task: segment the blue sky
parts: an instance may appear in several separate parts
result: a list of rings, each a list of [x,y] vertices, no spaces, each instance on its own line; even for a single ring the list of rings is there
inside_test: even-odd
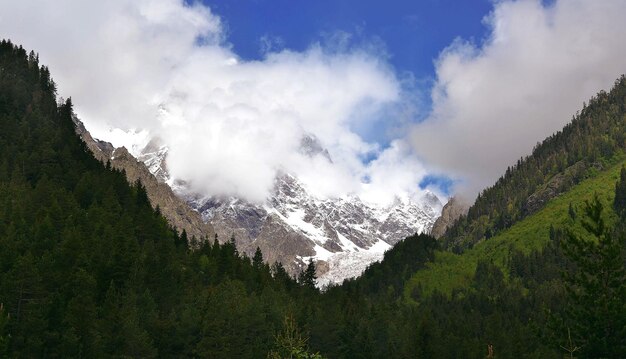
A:
[[[315,42],[323,42],[330,33],[345,32],[351,34],[356,42],[373,42],[381,40],[390,56],[389,61],[398,72],[411,71],[418,80],[431,79],[434,75],[433,61],[444,48],[451,44],[456,37],[479,40],[484,37],[486,29],[481,20],[493,8],[490,0],[461,1],[447,0],[398,1],[328,0],[305,1],[301,0],[203,0],[227,25],[227,41],[231,43],[235,52],[244,59],[260,59],[263,55],[261,49],[261,38],[280,39],[284,48],[301,52]]]

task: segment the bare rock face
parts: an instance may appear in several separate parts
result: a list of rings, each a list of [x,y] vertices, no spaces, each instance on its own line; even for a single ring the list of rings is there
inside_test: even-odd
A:
[[[309,257],[315,255],[314,247],[310,240],[302,234],[290,227],[283,225],[280,218],[275,214],[270,214],[266,218],[257,237],[253,240],[243,245],[243,250],[247,253],[253,253],[258,246],[264,255],[265,260],[269,263],[279,262],[284,263],[285,269],[290,273],[295,274],[299,272],[305,264],[302,260],[296,260],[300,257]],[[292,260],[285,260],[288,258]]]
[[[459,218],[467,213],[469,209],[469,205],[464,201],[453,196],[443,208],[440,217],[435,221],[433,225],[430,233],[433,237],[438,238],[442,237],[445,233],[448,228]]]
[[[212,238],[215,232],[211,224],[205,223],[199,214],[190,208],[186,202],[177,197],[169,186],[165,183],[161,182],[155,177],[144,163],[139,161],[128,152],[126,148],[114,148],[110,143],[94,139],[86,129],[80,120],[74,118],[76,131],[89,149],[93,153],[94,157],[104,163],[109,160],[112,167],[125,171],[128,182],[132,184],[139,180],[145,187],[149,199],[154,209],[158,206],[161,212],[171,225],[180,231],[185,230],[190,240],[193,236],[198,239],[207,237]]]
[[[266,261],[270,263],[277,261],[282,263],[290,274],[295,275],[304,268],[310,259],[318,262],[317,273],[321,284],[336,283],[359,274],[371,263],[381,259],[385,251],[401,240],[413,234],[428,231],[438,217],[441,206],[438,198],[430,193],[419,199],[398,199],[386,207],[382,207],[363,202],[357,196],[323,199],[314,197],[297,178],[287,174],[277,176],[269,198],[264,203],[251,203],[238,198],[203,197],[194,193],[186,198],[188,203],[200,212],[205,220],[212,223],[220,238],[227,240],[233,235],[239,250],[251,256],[259,246]]]
[[[602,170],[602,165],[599,163],[587,163],[584,161],[579,161],[566,169],[562,172],[555,175],[542,187],[529,196],[523,206],[524,215],[529,215],[537,211],[545,206],[547,202],[564,192],[575,184],[581,181],[586,175],[590,168],[594,168],[598,170]]]
[[[74,117],[73,119],[75,126],[75,130],[76,132],[86,145],[87,147],[92,153],[95,158],[104,163],[111,158],[114,148],[110,143],[94,139],[91,135],[86,129],[83,124],[78,118]]]

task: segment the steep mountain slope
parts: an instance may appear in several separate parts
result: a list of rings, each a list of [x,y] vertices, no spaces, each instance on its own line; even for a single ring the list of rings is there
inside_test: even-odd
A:
[[[626,149],[626,79],[623,75],[615,83],[613,88],[609,93],[602,91],[592,98],[564,129],[551,136],[536,146],[531,155],[521,159],[513,166],[491,187],[482,192],[468,211],[467,216],[462,217],[445,232],[444,241],[448,247],[460,252],[483,240],[488,239],[542,208],[549,200],[568,190],[591,174],[604,168],[603,161]]]
[[[449,295],[456,289],[468,287],[474,277],[477,265],[481,261],[489,261],[499,267],[505,275],[509,274],[511,255],[513,251],[519,251],[527,255],[534,251],[541,251],[550,241],[551,231],[577,226],[578,232],[583,231],[570,213],[580,212],[584,205],[585,201],[590,201],[596,194],[604,204],[605,208],[610,209],[615,193],[615,184],[619,178],[621,168],[626,165],[624,155],[617,156],[611,161],[612,165],[606,170],[595,174],[567,191],[551,200],[540,210],[518,222],[488,240],[482,241],[461,254],[455,254],[451,252],[440,251],[436,253],[434,261],[427,264],[426,268],[417,272],[406,285],[405,296],[409,299],[412,292],[419,287],[422,295],[429,295],[436,291]],[[612,214],[607,223],[613,222],[617,219]]]
[[[272,274],[268,266],[240,257],[232,244],[214,245],[205,242],[192,252],[184,240],[151,205],[144,186],[130,186],[123,172],[98,161],[76,133],[71,99],[57,104],[55,86],[46,67],[40,67],[36,55],[3,40],[0,44],[0,358],[169,358],[192,357],[219,358],[266,358],[288,309],[293,311],[295,298],[316,298],[317,290],[299,286],[277,267]]]
[[[474,275],[478,261],[489,260],[496,264],[507,274],[511,251],[519,250],[526,254],[533,250],[540,250],[548,243],[550,228],[572,224],[567,214],[597,193],[609,204],[613,195],[614,185],[626,151],[626,78],[622,75],[609,93],[603,91],[592,98],[565,128],[537,145],[530,156],[520,160],[511,168],[491,187],[482,192],[466,214],[448,228],[443,238],[444,246],[458,254],[446,251],[438,253],[435,261],[413,276],[406,288],[407,296],[418,287],[420,292],[431,293],[435,290],[449,294],[453,289],[467,286]]]
[[[297,178],[287,173],[277,175],[271,194],[264,203],[252,203],[239,198],[208,197],[190,190],[184,182],[171,179],[167,170],[167,148],[154,140],[136,154],[159,180],[170,185],[178,196],[184,199],[190,206],[201,214],[204,221],[212,224],[222,242],[234,237],[240,251],[252,256],[258,246],[269,263],[277,261],[283,263],[288,272],[296,276],[310,260],[316,261],[320,285],[339,282],[358,275],[372,262],[381,260],[385,251],[402,239],[413,234],[428,232],[441,211],[442,204],[434,194],[428,192],[421,198],[397,198],[391,205],[383,207],[363,202],[358,196],[350,195],[339,198],[323,199],[313,196]],[[309,156],[321,156],[332,163],[330,155],[320,144],[315,137],[305,136],[301,143],[301,152]]]
[[[110,143],[93,139],[80,120],[74,116],[74,121],[77,133],[98,160],[105,164],[108,162],[114,168],[124,172],[130,184],[140,181],[145,188],[150,202],[155,209],[158,207],[160,211],[170,224],[182,232],[184,230],[189,238],[195,237],[199,241],[203,238],[213,238],[215,233],[210,223],[205,223],[197,212],[191,210],[187,204],[176,196],[168,185],[157,180],[160,173],[155,169],[153,175],[147,166],[151,163],[144,164],[133,157],[124,147],[115,149]]]

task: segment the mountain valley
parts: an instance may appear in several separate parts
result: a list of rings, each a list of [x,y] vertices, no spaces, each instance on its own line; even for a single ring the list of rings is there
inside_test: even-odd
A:
[[[39,63],[39,56],[7,40],[0,41],[0,358],[309,358],[560,358],[567,357],[618,358],[626,357],[626,103],[626,76],[619,77],[610,90],[595,94],[562,130],[549,136],[511,166],[470,205],[456,196],[445,203],[427,189],[415,195],[399,195],[391,204],[375,205],[352,193],[334,198],[317,197],[298,176],[280,171],[266,200],[257,203],[234,197],[206,195],[184,180],[172,178],[168,170],[168,147],[155,139],[137,148],[116,147],[92,137],[76,115],[72,98],[61,100],[49,68]],[[332,163],[333,155],[313,136],[302,138],[300,152]]]

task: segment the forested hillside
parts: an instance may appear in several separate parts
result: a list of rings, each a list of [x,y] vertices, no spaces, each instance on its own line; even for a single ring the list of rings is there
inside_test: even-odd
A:
[[[0,304],[0,357],[185,357],[263,357],[274,346],[274,336],[281,328],[293,297],[315,295],[316,291],[298,286],[277,266],[273,272],[257,257],[254,261],[239,257],[232,243],[221,245],[205,240],[198,251],[189,251],[186,234],[178,234],[150,204],[142,184],[128,186],[124,174],[98,162],[75,133],[71,99],[57,105],[54,83],[47,68],[39,65],[35,55],[4,40],[0,45]]]
[[[624,230],[616,218],[626,212],[626,170],[617,178],[618,161],[607,152],[587,162],[601,164],[579,178],[596,174],[610,183],[597,201],[577,202],[569,221],[553,228],[543,250],[538,245],[525,251],[512,250],[505,267],[488,257],[477,258],[475,268],[464,279],[464,285],[447,293],[422,288],[411,281],[415,274],[430,269],[441,251],[440,244],[427,234],[408,237],[386,253],[383,262],[372,265],[361,277],[321,292],[316,289],[313,264],[295,282],[280,265],[266,265],[259,250],[252,259],[239,255],[232,241],[222,245],[211,239],[202,238],[196,249],[190,249],[191,238],[169,226],[157,209],[151,207],[142,183],[127,184],[124,174],[96,160],[73,130],[71,99],[57,104],[55,85],[46,66],[41,66],[36,55],[3,40],[0,44],[0,358],[126,358],[130,357],[201,358],[484,358],[490,353],[499,358],[561,358],[564,347],[582,357],[625,357],[626,313]],[[626,82],[622,77],[612,94],[602,94],[590,104],[596,113],[609,114],[596,121],[609,132],[598,141],[610,142],[616,115],[623,121],[623,95]],[[549,232],[550,213],[541,218]],[[501,241],[506,248],[515,238]],[[602,177],[612,163],[610,177]],[[598,131],[582,126],[590,134]],[[590,118],[587,126],[597,126]]]
[[[484,239],[488,239],[520,220],[542,208],[549,200],[566,191],[584,179],[606,167],[608,162],[615,155],[623,152],[626,148],[626,79],[623,75],[616,81],[612,90],[608,92],[601,91],[584,106],[562,130],[551,136],[536,146],[531,155],[521,159],[514,165],[508,168],[505,174],[492,186],[482,191],[466,215],[446,231],[445,240],[446,246],[459,252]]]
[[[557,343],[562,352],[583,357],[624,357],[626,353],[624,325],[626,321],[626,242],[623,210],[626,196],[626,162],[624,153],[626,130],[626,79],[622,75],[609,93],[601,92],[561,131],[536,146],[532,155],[522,159],[492,186],[481,193],[467,215],[454,224],[446,233],[441,250],[435,252],[435,259],[414,274],[404,287],[405,300],[421,307],[463,308],[463,312],[472,314],[475,308],[484,308],[478,318],[467,320],[469,328],[476,322],[513,332],[520,338],[534,331],[529,342],[520,341],[527,349],[518,348],[513,352],[529,354],[533,341],[542,340],[542,344]],[[507,324],[494,324],[502,319],[498,316],[526,313],[521,317],[507,319]],[[462,323],[471,315],[459,313],[458,327],[467,328]],[[481,297],[491,305],[470,305]],[[452,327],[459,337],[463,337],[463,332],[449,323],[443,327]],[[549,357],[548,351],[539,355],[541,344],[532,356]],[[488,319],[484,316],[493,314],[498,317]],[[439,318],[448,316],[443,310]],[[497,337],[496,331],[488,336]]]
[[[419,271],[412,277],[405,294],[410,296],[411,291],[419,287],[421,292],[428,294],[437,291],[450,295],[453,290],[468,286],[475,272],[478,262],[486,260],[490,261],[499,267],[507,278],[516,271],[513,262],[519,256],[541,251],[552,242],[557,232],[561,232],[565,229],[574,230],[580,233],[584,232],[579,219],[586,201],[591,201],[596,195],[606,207],[610,207],[615,195],[615,184],[619,178],[621,169],[626,165],[626,161],[623,156],[616,156],[613,160],[614,164],[606,170],[587,179],[548,203],[544,208],[516,223],[487,240],[480,242],[460,254],[456,254],[449,251],[436,251],[436,259],[428,264],[426,270]],[[618,221],[618,217],[607,211],[607,220],[612,224]]]

